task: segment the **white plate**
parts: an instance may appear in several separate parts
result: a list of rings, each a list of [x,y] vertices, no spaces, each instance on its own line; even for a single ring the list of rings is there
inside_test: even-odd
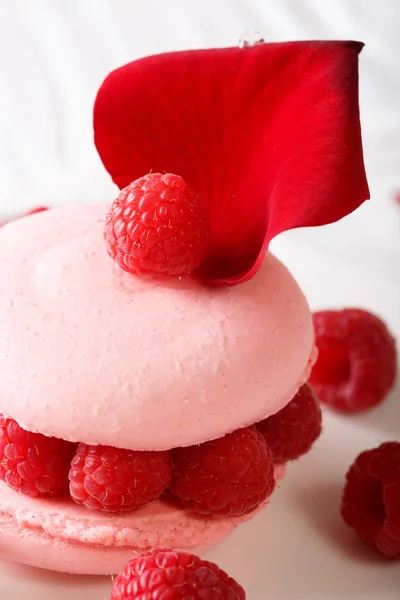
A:
[[[288,475],[274,495],[271,505],[258,517],[250,523],[243,525],[226,541],[207,555],[238,580],[246,590],[248,600],[400,600],[400,566],[398,562],[388,562],[363,546],[343,524],[339,515],[340,496],[346,470],[356,455],[364,449],[375,446],[385,440],[400,439],[400,391],[398,387],[385,404],[364,416],[340,417],[325,413],[325,426],[323,434],[315,449],[305,458],[288,468]],[[32,600],[105,600],[109,598],[111,578],[74,577],[1,562],[0,567],[0,600],[15,600],[21,598]]]

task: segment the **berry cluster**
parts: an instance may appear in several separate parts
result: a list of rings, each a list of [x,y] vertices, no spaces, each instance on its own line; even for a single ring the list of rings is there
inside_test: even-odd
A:
[[[352,309],[321,311],[313,315],[314,325],[319,355],[309,380],[321,402],[333,409],[345,413],[360,412],[381,403],[393,386],[397,375],[397,358],[395,341],[385,324],[379,317],[364,310]],[[341,509],[343,519],[365,543],[373,547],[387,558],[400,558],[400,442],[387,442],[375,449],[364,451],[357,457],[347,473]]]
[[[92,446],[82,443],[76,444],[26,431],[14,420],[0,417],[0,478],[16,491],[33,496],[55,496],[69,493],[74,501],[92,510],[100,510],[112,513],[131,511],[157,499],[167,490],[181,502],[190,507],[198,514],[218,517],[241,516],[254,510],[272,494],[275,486],[274,465],[294,459],[309,450],[321,431],[321,414],[310,388],[304,386],[290,403],[279,413],[252,427],[242,428],[215,440],[193,446],[166,451],[135,451],[104,446]]]

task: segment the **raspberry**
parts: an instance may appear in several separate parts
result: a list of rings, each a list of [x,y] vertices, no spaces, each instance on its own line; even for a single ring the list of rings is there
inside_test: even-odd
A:
[[[272,453],[275,464],[284,463],[298,458],[309,451],[311,447],[321,432],[321,412],[319,404],[309,386],[304,384],[290,403],[277,413],[256,424],[258,430],[264,437]]]
[[[72,461],[69,475],[70,485],[70,495],[74,501],[85,506],[90,509],[108,512],[128,512],[155,500],[162,494],[169,484],[171,476],[171,460],[169,452],[144,452],[121,449],[105,446],[91,446],[80,442],[75,456]]]
[[[362,411],[381,402],[394,384],[397,367],[395,341],[384,324],[378,317],[360,309],[347,309],[339,311],[328,311],[314,313],[314,324],[319,355],[308,382],[314,389],[320,401],[339,411],[348,412]]]
[[[400,558],[400,442],[387,442],[374,449],[365,451],[360,454],[350,468],[346,476],[346,483],[343,494],[341,510],[344,520],[358,535],[365,543],[377,549],[380,553],[389,558]]]
[[[164,549],[158,549],[152,552],[148,552],[130,561],[115,580],[111,592],[111,600],[232,600],[246,600],[246,595],[242,587],[215,564],[183,551]]]
[[[210,228],[206,213],[198,199],[180,176],[169,174],[152,173],[140,178],[123,189],[112,205],[107,215],[104,236],[108,253],[121,268],[130,272],[142,274],[155,274],[180,275],[189,273],[199,266],[206,256],[210,241]]]
[[[172,493],[194,509],[199,515],[212,515],[217,517],[240,516],[253,510],[272,494],[275,484],[272,455],[262,435],[254,428],[243,428],[221,438],[198,445],[173,450],[174,467],[170,489]]]
[[[0,415],[0,478],[15,490],[32,497],[45,496],[59,496],[68,491],[68,472],[71,460],[75,451],[76,445],[54,437],[48,437],[38,433],[29,432],[20,427],[16,421]]]

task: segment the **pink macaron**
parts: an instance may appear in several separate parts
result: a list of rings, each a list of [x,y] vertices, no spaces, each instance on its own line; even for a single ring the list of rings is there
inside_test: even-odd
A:
[[[106,254],[102,237],[105,208],[100,205],[56,209],[13,222],[0,230],[0,372],[7,374],[1,379],[0,412],[28,430],[68,440],[138,450],[163,450],[205,442],[266,418],[283,408],[307,379],[315,357],[313,324],[305,297],[286,268],[269,253],[259,274],[243,285],[216,289],[203,286],[189,278],[161,280],[133,276],[118,269]],[[111,515],[90,511],[66,499],[28,498],[0,483],[0,555],[37,566],[71,572],[100,574],[116,572],[133,553],[162,545],[201,551],[225,537],[238,523],[252,517],[254,512],[239,519],[198,517],[191,509],[174,505],[162,499],[129,514]],[[282,469],[276,469],[276,477],[282,476]]]

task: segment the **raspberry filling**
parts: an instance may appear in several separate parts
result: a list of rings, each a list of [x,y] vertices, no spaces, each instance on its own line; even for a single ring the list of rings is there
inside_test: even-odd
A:
[[[0,478],[12,489],[32,497],[57,497],[69,495],[73,501],[91,510],[99,510],[111,513],[131,512],[165,495],[193,509],[198,515],[215,517],[242,516],[254,510],[271,495],[275,487],[274,466],[295,459],[309,450],[321,432],[321,414],[319,406],[309,386],[304,385],[290,403],[278,413],[253,426],[239,429],[220,438],[197,445],[165,451],[139,451],[69,442],[60,439],[26,431],[16,421],[0,415]]]

